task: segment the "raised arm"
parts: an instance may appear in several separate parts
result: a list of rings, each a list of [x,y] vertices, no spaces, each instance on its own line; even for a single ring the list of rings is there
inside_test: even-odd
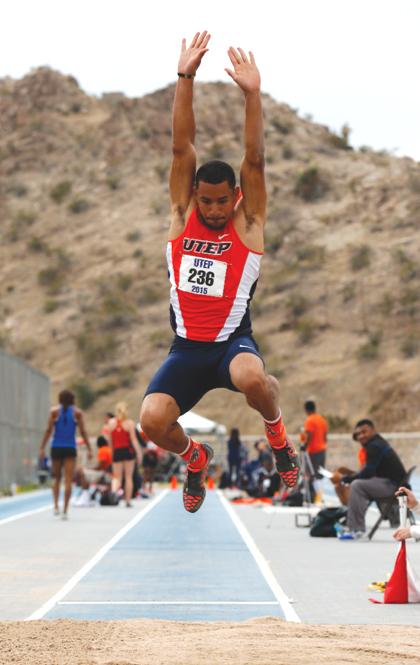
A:
[[[264,140],[263,117],[260,89],[260,75],[252,52],[247,56],[241,48],[236,49],[229,47],[228,54],[234,70],[226,68],[227,72],[244,93],[245,99],[245,125],[244,129],[245,153],[241,166],[240,176],[244,210],[248,223],[257,223],[263,225],[266,217],[266,193],[264,173]]]
[[[173,107],[172,125],[172,135],[173,141],[172,148],[173,156],[170,174],[170,190],[173,221],[184,223],[186,211],[192,197],[196,164],[196,154],[194,146],[195,134],[195,122],[193,108],[193,85],[194,77],[203,57],[207,51],[207,45],[211,36],[205,31],[195,35],[188,49],[184,38],[182,42],[182,46],[178,66],[178,76]]]

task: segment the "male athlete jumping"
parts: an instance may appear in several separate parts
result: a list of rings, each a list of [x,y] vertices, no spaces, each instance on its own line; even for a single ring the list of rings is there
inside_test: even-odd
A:
[[[162,448],[180,455],[188,463],[183,492],[184,508],[192,513],[200,509],[205,497],[205,475],[213,453],[209,445],[198,443],[187,436],[177,421],[180,415],[188,411],[210,390],[220,387],[243,393],[249,405],[262,415],[268,440],[272,448],[278,472],[288,487],[296,485],[298,474],[297,456],[287,437],[278,403],[279,385],[275,378],[266,374],[261,356],[252,335],[249,307],[257,282],[264,248],[263,233],[266,216],[266,193],[264,177],[264,153],[263,120],[260,92],[260,77],[252,52],[248,57],[242,49],[229,48],[228,53],[233,69],[225,70],[243,92],[245,100],[245,153],[240,172],[240,189],[236,186],[234,170],[227,164],[218,160],[205,163],[196,172],[195,125],[193,109],[193,86],[195,74],[208,48],[210,35],[206,31],[196,34],[188,48],[184,38],[178,65],[178,77],[173,108],[173,157],[170,175],[170,189],[172,216],[167,248],[167,260],[171,286],[170,303],[170,318],[175,337],[168,356],[150,383],[141,409],[140,420],[146,435]]]

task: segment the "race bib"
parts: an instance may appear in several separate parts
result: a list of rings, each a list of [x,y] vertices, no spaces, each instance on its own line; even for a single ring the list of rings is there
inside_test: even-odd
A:
[[[179,284],[178,288],[183,291],[216,297],[223,297],[227,263],[219,260],[207,259],[190,255],[183,255],[180,268]]]

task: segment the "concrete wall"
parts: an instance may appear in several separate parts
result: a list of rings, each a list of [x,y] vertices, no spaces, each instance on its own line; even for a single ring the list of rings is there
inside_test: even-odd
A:
[[[33,481],[36,477],[36,466],[40,441],[46,426],[50,404],[50,382],[48,377],[33,368],[24,361],[0,351],[0,488],[9,488],[12,483],[20,484]]]

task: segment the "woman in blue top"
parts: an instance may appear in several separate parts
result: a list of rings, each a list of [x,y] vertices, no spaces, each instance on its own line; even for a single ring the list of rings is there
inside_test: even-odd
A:
[[[58,503],[61,479],[63,471],[65,488],[62,519],[67,519],[67,512],[72,488],[72,484],[76,463],[77,450],[76,445],[76,431],[78,426],[81,435],[88,449],[88,457],[92,459],[92,453],[88,437],[85,429],[82,411],[74,406],[75,396],[70,390],[62,390],[59,395],[59,404],[51,409],[47,426],[40,448],[39,457],[44,458],[46,445],[52,434],[51,447],[51,453],[53,482],[54,514],[59,516],[59,508]]]

